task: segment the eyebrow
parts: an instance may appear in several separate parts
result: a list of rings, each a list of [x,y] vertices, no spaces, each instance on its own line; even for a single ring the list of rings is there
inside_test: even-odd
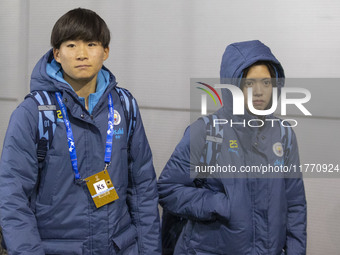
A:
[[[271,78],[267,77],[269,78],[262,78],[258,79],[254,78],[245,78],[245,80],[250,80],[253,81],[260,80],[264,81],[262,80],[273,79],[270,77]]]

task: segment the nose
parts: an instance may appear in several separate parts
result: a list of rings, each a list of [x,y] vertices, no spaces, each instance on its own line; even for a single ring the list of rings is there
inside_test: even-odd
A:
[[[88,58],[88,54],[86,46],[84,43],[82,43],[76,48],[78,49],[77,54],[77,60],[81,60],[82,61]]]
[[[258,82],[256,82],[253,86],[253,95],[256,96],[261,96],[263,92],[262,85]]]

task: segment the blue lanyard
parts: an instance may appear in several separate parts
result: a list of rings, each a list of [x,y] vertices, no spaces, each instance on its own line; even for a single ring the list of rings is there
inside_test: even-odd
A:
[[[112,97],[111,93],[109,93],[108,98],[108,103],[109,113],[108,122],[107,137],[106,141],[105,156],[104,161],[106,164],[106,169],[108,165],[109,165],[111,161],[112,143],[113,138],[114,120],[114,109]]]
[[[77,158],[75,144],[72,130],[70,122],[68,116],[66,107],[62,101],[62,97],[60,92],[56,92],[56,97],[62,113],[66,129],[70,156],[71,161],[73,170],[75,174],[75,179],[80,181],[81,177],[78,168]],[[106,164],[105,169],[109,166],[111,160],[112,144],[113,137],[114,121],[114,109],[112,97],[111,93],[109,93],[108,98],[108,107],[109,109],[108,126],[106,144],[105,152],[105,156],[104,160]]]

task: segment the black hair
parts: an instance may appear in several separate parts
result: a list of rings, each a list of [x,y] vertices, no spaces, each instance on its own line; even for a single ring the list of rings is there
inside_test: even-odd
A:
[[[71,40],[82,40],[88,42],[93,41],[97,41],[101,43],[104,48],[106,48],[109,46],[110,38],[110,32],[104,20],[97,14],[91,10],[80,8],[71,10],[58,19],[54,26],[52,30],[51,37],[51,44],[54,49],[59,49],[61,44],[66,41]]]
[[[264,65],[267,67],[271,77],[273,79],[272,86],[275,87],[276,87],[276,72],[274,68],[272,63],[269,61],[258,61],[256,62],[250,66],[244,69],[242,73],[242,79],[240,88],[243,89],[245,80],[244,78],[246,78],[249,71],[253,66]]]

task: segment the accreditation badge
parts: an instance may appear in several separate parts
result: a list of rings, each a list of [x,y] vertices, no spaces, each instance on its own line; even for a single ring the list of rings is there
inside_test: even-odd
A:
[[[91,195],[94,202],[97,208],[112,202],[118,199],[119,199],[119,197],[112,183],[111,179],[107,170],[106,169],[85,179],[86,183]]]

